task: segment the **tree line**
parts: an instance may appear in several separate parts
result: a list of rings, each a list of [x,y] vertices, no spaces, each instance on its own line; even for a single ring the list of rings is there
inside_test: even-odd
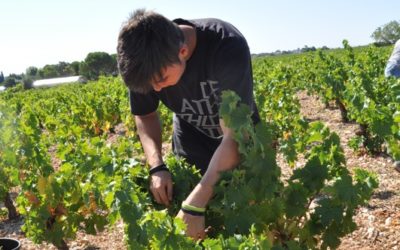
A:
[[[19,83],[23,83],[24,88],[31,88],[33,81],[41,79],[74,76],[80,75],[89,80],[97,80],[100,75],[110,76],[111,75],[116,76],[118,73],[116,54],[109,54],[105,52],[90,52],[83,61],[75,61],[71,63],[65,62],[60,62],[57,64],[50,64],[46,65],[42,68],[38,68],[34,66],[31,66],[27,68],[24,74],[11,74],[7,77],[4,77],[3,72],[0,72],[0,84],[6,87],[12,87]]]
[[[400,37],[400,21],[392,21],[377,28],[371,35],[371,37],[374,41],[374,45],[379,46],[385,46],[394,44]],[[314,51],[319,50],[329,50],[328,46],[324,46],[320,48],[316,48],[315,46],[310,46],[305,45],[303,48],[299,48],[294,50],[277,50],[274,52],[264,53],[252,54],[252,58],[267,56],[271,56],[289,54],[295,54]]]

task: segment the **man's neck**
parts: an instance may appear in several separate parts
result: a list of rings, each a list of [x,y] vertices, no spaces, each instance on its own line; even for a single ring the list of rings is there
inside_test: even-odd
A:
[[[196,30],[194,27],[187,25],[179,25],[179,26],[182,31],[184,35],[185,40],[185,44],[188,46],[189,52],[185,60],[187,60],[190,58],[194,51],[196,47],[197,41],[197,37]]]

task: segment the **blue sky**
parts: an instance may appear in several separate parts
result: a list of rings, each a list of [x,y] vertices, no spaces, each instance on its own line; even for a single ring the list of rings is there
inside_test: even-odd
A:
[[[188,18],[216,17],[231,22],[245,35],[252,53],[271,52],[278,50],[290,50],[306,46],[317,46],[340,47],[342,39],[348,39],[352,46],[363,45],[373,42],[370,36],[375,29],[393,20],[400,21],[400,0],[330,0],[308,0],[303,1],[289,0],[272,1],[250,0],[245,1],[233,0],[209,0],[193,1],[171,0],[116,0],[112,1],[100,0],[68,0],[63,1],[53,0],[2,0],[0,7],[0,69],[5,75],[24,72],[28,66],[42,67],[46,64],[55,64],[61,61],[70,62],[83,60],[89,52],[100,51],[115,53],[117,36],[122,23],[132,11],[138,8],[152,9],[172,19],[177,17]]]

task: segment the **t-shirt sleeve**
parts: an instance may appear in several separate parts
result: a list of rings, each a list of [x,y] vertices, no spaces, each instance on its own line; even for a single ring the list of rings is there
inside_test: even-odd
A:
[[[131,91],[129,91],[129,96],[131,113],[135,115],[145,115],[153,112],[157,110],[159,103],[159,98],[155,92],[156,91],[151,91],[150,93],[146,94],[142,94]]]
[[[217,53],[215,65],[217,79],[219,82],[221,91],[227,90],[231,90],[240,96],[242,103],[249,105],[251,108],[254,104],[253,95],[253,84],[251,60],[249,49],[245,39],[241,39],[237,38],[231,38],[223,42]]]

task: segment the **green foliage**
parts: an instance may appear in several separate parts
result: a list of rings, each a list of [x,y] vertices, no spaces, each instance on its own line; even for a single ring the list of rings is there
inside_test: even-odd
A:
[[[169,168],[172,175],[174,185],[173,194],[174,199],[173,199],[172,203],[168,209],[169,214],[172,216],[176,215],[179,211],[181,206],[182,201],[184,201],[200,180],[201,176],[199,171],[195,167],[185,163],[183,159],[178,160],[175,156],[171,155],[166,158],[166,161],[165,161]]]
[[[49,78],[62,77],[71,76],[75,74],[76,73],[73,65],[66,62],[59,62],[58,64],[48,65],[46,65],[42,68],[38,70],[36,74],[32,74],[35,72],[35,67],[29,67],[27,70],[27,74],[31,76],[39,76],[35,78]]]
[[[18,147],[15,142],[19,139],[18,133],[15,129],[17,122],[14,118],[15,114],[5,103],[0,101],[0,163],[0,200],[4,201],[5,198],[10,189],[18,184],[18,170],[12,167],[17,164],[17,158],[14,152]]]
[[[100,75],[109,75],[116,74],[117,70],[117,64],[116,59],[107,53],[105,52],[93,52],[88,54],[84,61],[80,65],[80,73],[88,79],[93,80],[97,80]]]
[[[361,134],[350,142],[352,148],[357,150],[359,145],[368,150],[368,152],[376,154],[385,151],[384,144],[389,145],[389,149],[390,153],[394,159],[398,156],[393,153],[398,151],[400,142],[399,129],[399,123],[395,121],[397,116],[395,114],[399,108],[397,97],[400,92],[398,79],[385,78],[382,73],[388,56],[389,50],[372,47],[365,48],[360,52],[356,53],[346,40],[343,41],[344,49],[340,54],[330,54],[327,52],[318,51],[315,57],[307,57],[299,60],[293,63],[300,72],[298,79],[301,82],[300,87],[305,89],[310,93],[318,95],[328,107],[333,100],[341,112],[343,121],[355,121],[361,126]]]
[[[26,75],[33,77],[35,77],[38,73],[38,68],[33,66],[31,66],[27,68],[26,71]]]
[[[0,196],[17,185],[21,190],[17,202],[19,211],[25,216],[23,230],[34,242],[48,241],[59,247],[66,241],[75,237],[78,229],[94,234],[120,219],[124,220],[127,243],[130,249],[297,249],[337,248],[341,237],[356,229],[352,217],[357,207],[366,203],[377,186],[376,176],[360,169],[351,174],[347,168],[338,136],[320,122],[308,122],[302,118],[296,92],[302,90],[323,95],[326,100],[341,99],[353,120],[365,125],[367,134],[354,141],[354,148],[368,138],[371,147],[383,148],[383,143],[394,159],[400,159],[399,132],[399,81],[380,77],[389,50],[379,49],[372,47],[356,52],[344,41],[345,50],[337,55],[327,52],[310,53],[285,62],[259,60],[254,67],[255,93],[262,121],[255,126],[251,123],[249,107],[241,104],[239,98],[231,93],[224,93],[224,100],[221,104],[221,116],[233,131],[241,156],[241,163],[235,170],[225,173],[215,190],[215,196],[207,209],[206,224],[211,227],[209,238],[201,242],[194,242],[184,235],[185,224],[175,217],[180,205],[200,179],[198,171],[170,155],[166,160],[173,176],[174,186],[174,200],[168,210],[154,202],[149,191],[148,172],[139,162],[143,155],[129,108],[126,90],[120,78],[103,78],[85,85],[71,85],[39,90],[10,89],[0,94]],[[294,169],[292,174],[284,179],[276,159],[279,152]],[[171,113],[164,107],[158,110],[166,130],[171,128]],[[115,141],[109,142],[121,123],[125,126]],[[298,164],[299,157],[304,159],[304,164]],[[170,133],[162,139],[170,141]]]
[[[400,23],[397,21],[392,21],[382,26],[377,28],[372,34],[371,36],[375,41],[377,43],[390,44],[394,44],[399,38],[400,40]]]
[[[39,71],[39,76],[40,74],[41,78],[53,78],[59,76],[58,73],[57,69],[57,65],[46,65]]]
[[[23,85],[24,89],[29,89],[33,87],[33,79],[29,77],[25,77],[23,81]]]
[[[70,65],[71,70],[72,68],[73,75],[80,75],[80,62],[76,61],[72,62]]]
[[[312,249],[318,247],[318,238],[321,242],[322,249],[338,247],[341,237],[355,230],[355,223],[351,220],[356,208],[370,198],[373,189],[377,186],[376,177],[365,171],[358,172],[354,181],[345,166],[345,160],[338,136],[320,123],[310,123],[303,139],[307,149],[305,153],[306,163],[303,167],[295,169],[285,186],[280,177],[281,173],[276,161],[276,153],[272,146],[272,135],[271,126],[262,122],[253,128],[246,105],[239,104],[239,98],[232,92],[224,92],[220,111],[225,123],[233,130],[235,139],[239,145],[239,150],[242,158],[240,166],[231,172],[227,173],[216,190],[216,197],[211,205],[209,213],[213,216],[222,217],[224,221],[219,225],[214,225],[223,235],[228,236],[236,233],[243,234],[249,234],[253,225],[256,232],[268,235],[269,243],[275,247],[306,249]],[[315,207],[310,206],[315,203]]]
[[[15,78],[14,77],[10,77],[10,76],[6,78],[3,85],[7,88],[8,88],[16,86],[17,82]]]
[[[115,184],[114,190],[115,190],[114,200],[111,205],[112,211],[111,215],[116,218],[121,217],[125,224],[125,232],[129,249],[146,249],[150,246],[150,249],[193,249],[196,243],[185,237],[184,232],[185,226],[182,221],[171,217],[175,215],[179,208],[181,203],[197,182],[199,178],[198,171],[184,163],[173,158],[169,157],[167,161],[173,175],[175,184],[173,205],[167,210],[156,210],[159,206],[152,202],[149,196],[147,176],[147,171],[143,173],[143,167],[135,175],[131,175],[134,179],[121,176]]]
[[[359,136],[354,136],[356,137],[351,138],[348,143],[348,146],[352,149],[354,150],[352,151],[356,151],[362,147],[363,143],[363,137]]]

